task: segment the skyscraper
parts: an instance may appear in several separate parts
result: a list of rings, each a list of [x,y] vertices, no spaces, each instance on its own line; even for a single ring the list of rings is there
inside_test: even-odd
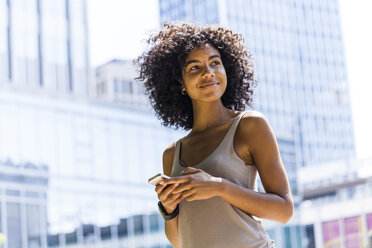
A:
[[[58,0],[54,1],[40,0],[1,0],[0,5],[0,86],[7,87],[14,87],[24,89],[41,89],[47,92],[78,95],[87,95],[88,89],[89,62],[87,32],[86,0]]]
[[[316,0],[282,0],[278,1],[268,0],[207,0],[203,1],[159,0],[160,14],[161,21],[172,20],[182,20],[202,24],[221,24],[243,34],[248,48],[254,53],[258,86],[256,90],[255,108],[267,116],[275,132],[288,134],[292,135],[296,145],[296,166],[305,166],[353,156],[355,152],[349,91],[340,21],[339,9],[337,0],[326,1]]]
[[[39,247],[81,247],[88,243],[92,247],[102,247],[102,242],[111,247],[111,243],[125,243],[125,247],[138,247],[138,236],[142,234],[140,243],[149,246],[167,247],[167,243],[157,209],[157,198],[152,186],[147,183],[148,178],[161,171],[161,151],[180,135],[164,129],[149,110],[144,107],[120,104],[88,96],[89,86],[89,64],[86,13],[86,0],[0,0],[0,225],[1,247],[8,248]],[[132,83],[131,93],[140,92],[139,85]],[[136,74],[128,69],[130,75]]]

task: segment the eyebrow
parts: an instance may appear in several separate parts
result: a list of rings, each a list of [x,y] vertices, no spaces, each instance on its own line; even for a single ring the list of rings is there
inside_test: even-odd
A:
[[[189,64],[193,63],[197,63],[201,61],[199,60],[192,60],[188,61],[186,64],[185,62],[184,68],[186,68]],[[220,58],[220,59],[222,58],[218,55],[213,55],[209,57],[208,60],[210,60],[214,58]]]

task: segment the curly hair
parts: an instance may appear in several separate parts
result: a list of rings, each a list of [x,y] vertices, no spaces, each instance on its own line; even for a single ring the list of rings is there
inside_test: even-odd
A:
[[[179,79],[182,79],[182,71],[186,58],[192,50],[199,47],[204,44],[209,43],[220,52],[223,65],[224,65],[227,77],[227,87],[221,99],[223,105],[229,109],[241,111],[245,109],[246,105],[253,106],[253,89],[256,85],[256,81],[254,77],[253,68],[252,56],[246,48],[241,34],[235,33],[229,29],[220,26],[210,25],[203,27],[185,23],[172,23],[166,22],[158,33],[151,35],[147,42],[150,45],[148,50],[138,57],[135,61],[139,66],[139,75],[136,79],[144,82],[144,86],[145,94],[149,95],[151,105],[152,105],[158,118],[162,120],[162,126],[174,126],[176,129],[180,127],[188,130],[192,128],[193,124],[193,112],[191,100],[188,95],[182,95]]]

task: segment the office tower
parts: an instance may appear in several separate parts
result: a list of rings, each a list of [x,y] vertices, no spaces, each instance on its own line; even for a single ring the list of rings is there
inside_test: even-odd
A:
[[[86,0],[58,0],[54,1],[42,0],[33,0],[29,1],[19,0],[1,0],[0,5],[0,87],[10,87],[25,90],[40,90],[53,93],[79,95],[88,95],[88,77],[89,73],[86,4]]]
[[[267,0],[207,0],[203,1],[159,0],[160,14],[161,21],[172,20],[182,20],[202,24],[210,24],[217,23],[231,28],[235,31],[242,33],[249,49],[253,52],[255,59],[255,71],[259,82],[256,91],[255,108],[267,116],[276,133],[282,133],[293,136],[296,146],[296,166],[306,166],[353,156],[355,152],[349,90],[347,81],[346,66],[340,22],[340,14],[337,0],[326,1],[316,0],[283,0],[279,1]]]
[[[99,248],[104,243],[112,248],[122,241],[128,247],[136,247],[139,235],[143,245],[165,247],[167,243],[157,209],[157,198],[153,186],[147,183],[148,178],[162,170],[162,151],[181,135],[163,128],[148,108],[114,103],[95,98],[87,92],[93,87],[89,84],[89,64],[86,13],[86,0],[0,0],[0,235],[4,238],[1,248],[46,247],[82,247],[88,245]]]

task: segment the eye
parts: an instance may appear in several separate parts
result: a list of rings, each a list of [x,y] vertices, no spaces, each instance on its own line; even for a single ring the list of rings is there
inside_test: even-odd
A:
[[[222,64],[218,61],[214,61],[210,64],[215,65],[219,65]]]
[[[189,70],[190,71],[194,71],[199,69],[201,68],[197,65],[192,66]]]

